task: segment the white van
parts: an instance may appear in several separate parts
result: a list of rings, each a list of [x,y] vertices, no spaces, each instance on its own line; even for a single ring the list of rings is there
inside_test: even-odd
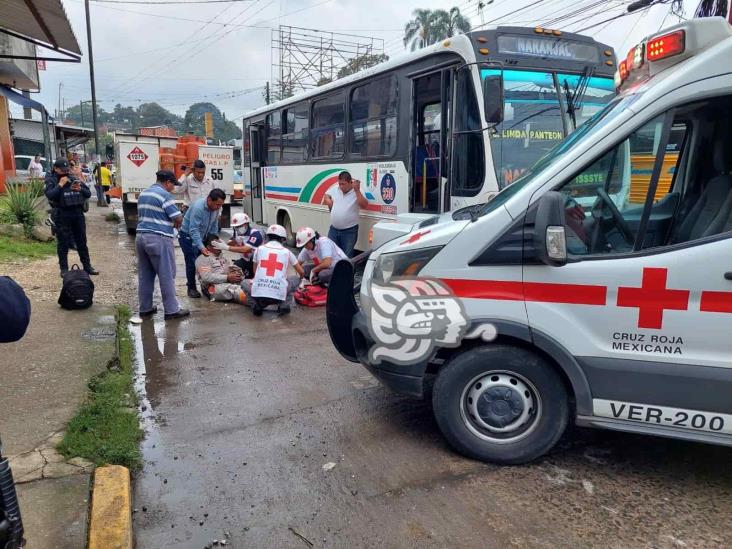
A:
[[[366,260],[357,303],[354,297],[352,262],[339,262],[330,288],[327,315],[332,341],[345,358],[363,364],[387,386],[401,393],[425,397],[433,379],[433,409],[440,428],[453,447],[467,456],[502,463],[523,463],[550,451],[571,419],[579,424],[732,446],[732,28],[721,17],[684,22],[642,42],[620,66],[621,93],[610,104],[487,204],[466,208],[422,222],[415,230],[360,258]]]

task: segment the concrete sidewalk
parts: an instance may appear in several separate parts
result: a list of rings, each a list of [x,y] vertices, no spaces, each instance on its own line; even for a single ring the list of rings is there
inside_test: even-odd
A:
[[[67,422],[73,417],[86,395],[89,378],[103,371],[114,354],[115,330],[114,305],[127,302],[133,296],[132,241],[117,224],[106,222],[103,216],[111,210],[92,205],[87,217],[87,231],[92,261],[102,275],[95,277],[95,303],[89,310],[65,311],[56,304],[61,282],[56,256],[40,261],[0,264],[0,274],[10,275],[23,286],[32,304],[31,324],[24,338],[19,342],[2,346],[0,357],[0,427],[5,455],[9,456],[18,491],[28,546],[34,549],[78,549],[86,546],[87,513],[92,465],[77,458],[66,462],[55,450]],[[70,264],[79,260],[72,251],[69,257]]]

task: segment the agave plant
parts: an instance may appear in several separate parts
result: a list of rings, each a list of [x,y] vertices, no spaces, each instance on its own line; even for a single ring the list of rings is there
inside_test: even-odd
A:
[[[23,225],[26,236],[30,237],[38,218],[43,195],[43,182],[38,179],[31,179],[24,182],[9,182],[6,186],[6,191],[0,204],[5,213],[10,215],[13,220],[17,223]]]

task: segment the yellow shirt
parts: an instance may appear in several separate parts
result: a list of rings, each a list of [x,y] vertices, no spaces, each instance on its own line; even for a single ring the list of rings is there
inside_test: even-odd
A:
[[[101,179],[101,183],[103,187],[107,187],[111,186],[111,172],[107,167],[102,166],[100,169]]]

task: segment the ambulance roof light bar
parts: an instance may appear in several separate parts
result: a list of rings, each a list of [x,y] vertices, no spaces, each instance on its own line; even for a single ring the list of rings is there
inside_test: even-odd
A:
[[[732,27],[722,16],[689,20],[671,27],[658,34],[649,37],[630,50],[624,62],[624,70],[620,70],[620,66],[615,75],[615,84],[618,89],[627,82],[634,81],[651,76],[676,64],[698,53],[719,42],[732,37]]]
[[[658,61],[676,55],[683,53],[685,49],[685,31],[681,29],[661,36],[650,39],[647,43],[646,49],[648,61]]]

